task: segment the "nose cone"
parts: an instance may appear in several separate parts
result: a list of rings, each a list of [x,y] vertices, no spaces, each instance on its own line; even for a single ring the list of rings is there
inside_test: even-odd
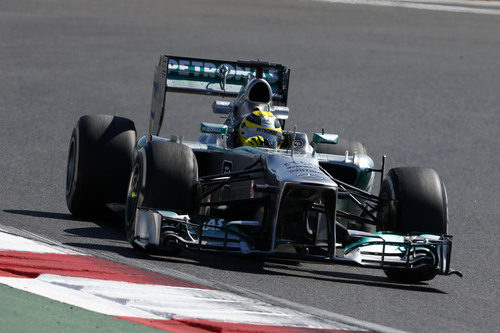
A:
[[[282,182],[292,183],[315,184],[337,188],[337,184],[322,172],[319,168],[318,160],[307,155],[293,157],[292,159],[290,155],[268,154],[265,157],[269,171],[275,175],[278,180]]]
[[[265,104],[271,103],[272,99],[272,90],[269,84],[266,80],[260,79],[253,79],[248,83],[247,88],[246,97],[248,101],[256,103],[267,103]]]

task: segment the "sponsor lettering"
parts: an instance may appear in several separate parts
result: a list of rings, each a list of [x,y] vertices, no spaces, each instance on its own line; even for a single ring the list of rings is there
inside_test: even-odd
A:
[[[324,174],[313,165],[308,162],[304,161],[291,161],[284,163],[284,165],[288,172],[292,173],[311,174],[323,175]]]
[[[216,67],[216,64],[208,62],[194,61],[182,59],[177,60],[173,59],[169,59],[168,68],[169,71],[175,71],[182,75],[190,75],[214,78],[219,76],[216,69],[222,66],[227,66],[228,70],[227,79],[232,79],[233,78],[237,80],[246,79],[250,73],[253,76],[255,76],[255,70],[247,67],[243,68],[237,66],[233,67],[232,65],[223,63]],[[273,69],[266,69],[263,74],[266,80],[271,83],[278,81],[278,71]]]
[[[226,224],[224,219],[211,219],[207,222],[205,222],[205,224],[203,228],[204,231],[209,230],[221,230],[222,227]]]
[[[275,135],[277,135],[277,131],[265,128],[256,128],[256,131],[265,133]]]

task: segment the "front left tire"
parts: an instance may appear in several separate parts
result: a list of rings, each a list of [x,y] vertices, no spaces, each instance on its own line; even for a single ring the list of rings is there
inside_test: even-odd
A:
[[[151,141],[139,151],[133,165],[127,195],[125,217],[125,230],[127,238],[134,248],[138,248],[134,241],[135,237],[135,215],[138,208],[147,208],[172,211],[181,214],[187,214],[196,213],[198,208],[197,197],[198,167],[196,157],[190,148],[181,144],[165,141]],[[169,254],[176,254],[177,250],[168,244],[163,244]]]
[[[413,167],[401,167],[389,170],[380,190],[380,198],[388,203],[377,213],[381,224],[377,230],[392,232],[399,234],[429,234],[442,235],[448,232],[448,206],[445,186],[435,170],[429,168]],[[421,265],[419,269],[410,270],[395,268],[384,268],[384,271],[389,279],[406,282],[415,282],[429,280],[436,276],[436,270],[431,259],[427,265]]]

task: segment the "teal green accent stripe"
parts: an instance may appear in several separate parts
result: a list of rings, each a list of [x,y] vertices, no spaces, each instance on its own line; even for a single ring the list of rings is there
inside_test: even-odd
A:
[[[97,313],[57,301],[0,284],[0,331],[5,332],[35,332],[69,332],[73,333],[104,332],[118,332],[122,333],[135,332],[145,333],[152,332],[165,332],[150,327],[130,322],[106,315]]]
[[[358,240],[345,246],[344,253],[347,253],[358,246],[367,245],[381,244],[384,242],[380,238],[376,237],[363,237]],[[391,234],[380,232],[375,232],[374,235],[380,235],[384,238],[387,245],[395,245],[399,244],[401,245],[405,245],[405,236],[397,234]],[[421,234],[420,237],[422,237],[436,240],[439,239],[439,235],[425,234]],[[422,247],[416,246],[415,249],[424,249],[427,247]]]
[[[356,242],[346,245],[345,250],[345,252],[347,252],[351,249],[366,243],[382,243],[381,239],[377,237],[363,237]],[[395,234],[384,234],[381,232],[375,232],[374,235],[383,235],[384,238],[387,243],[399,243],[404,244],[404,236],[399,235]]]

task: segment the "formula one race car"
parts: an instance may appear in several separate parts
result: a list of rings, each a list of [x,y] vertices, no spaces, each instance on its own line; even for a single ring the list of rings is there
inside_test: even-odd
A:
[[[335,134],[315,133],[310,141],[305,133],[284,130],[289,111],[287,101],[290,71],[284,65],[258,61],[239,61],[235,62],[167,56],[161,56],[155,71],[149,133],[136,140],[135,124],[126,118],[103,115],[88,115],[80,118],[73,129],[68,156],[66,197],[69,210],[76,216],[95,217],[109,208],[122,214],[127,237],[133,247],[144,250],[159,249],[173,255],[183,250],[198,250],[382,268],[390,279],[409,281],[429,280],[438,275],[462,274],[449,268],[453,236],[447,235],[448,213],[445,186],[435,171],[428,168],[406,167],[391,169],[383,179],[385,156],[378,170],[361,143],[342,140]],[[213,112],[227,116],[225,124],[200,123],[201,137],[196,141],[186,141],[182,136],[158,137],[164,117],[166,92],[174,92],[234,97],[234,102],[214,101]],[[376,172],[382,175],[380,195],[370,193]]]

